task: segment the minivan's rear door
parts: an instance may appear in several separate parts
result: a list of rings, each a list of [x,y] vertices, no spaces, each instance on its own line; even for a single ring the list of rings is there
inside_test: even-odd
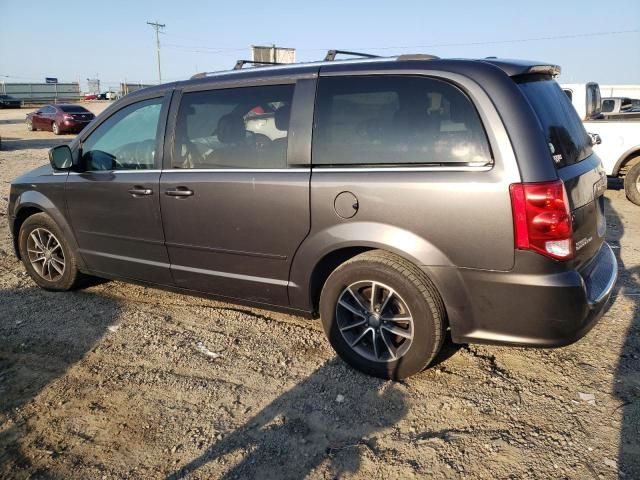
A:
[[[588,262],[598,251],[604,241],[606,226],[604,211],[604,195],[607,185],[607,177],[599,159],[592,149],[592,142],[572,104],[555,80],[546,75],[526,75],[516,80],[520,89],[528,100],[536,114],[547,140],[551,158],[557,170],[559,178],[564,182],[571,210],[575,253],[572,263],[577,269]]]

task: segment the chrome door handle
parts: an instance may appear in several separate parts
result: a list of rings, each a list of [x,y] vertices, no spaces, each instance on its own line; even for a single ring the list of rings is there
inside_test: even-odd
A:
[[[177,189],[173,190],[169,190],[165,191],[165,194],[169,196],[178,197],[186,197],[191,196],[195,193],[193,191],[188,189],[184,187],[178,187]]]
[[[146,195],[150,195],[153,193],[152,189],[145,188],[137,186],[135,187],[128,190],[128,191],[131,195],[136,196],[141,195],[139,196]]]

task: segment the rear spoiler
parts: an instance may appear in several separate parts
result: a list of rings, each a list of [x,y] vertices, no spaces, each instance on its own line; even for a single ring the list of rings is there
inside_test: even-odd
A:
[[[548,75],[556,78],[561,72],[561,66],[539,62],[535,62],[500,59],[493,57],[488,57],[482,60],[501,69],[511,77],[526,75]]]

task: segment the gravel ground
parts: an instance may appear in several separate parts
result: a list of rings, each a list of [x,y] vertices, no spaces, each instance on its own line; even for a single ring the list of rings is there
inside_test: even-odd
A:
[[[575,345],[555,350],[448,345],[435,366],[404,382],[381,381],[356,373],[336,358],[325,340],[319,322],[116,282],[100,283],[72,293],[50,293],[36,288],[13,255],[5,215],[10,181],[23,172],[47,162],[46,148],[72,137],[57,137],[45,132],[27,132],[22,122],[26,110],[1,110],[0,127],[3,145],[0,155],[0,385],[0,477],[9,478],[337,478],[640,478],[640,208],[626,201],[622,191],[608,191],[608,236],[620,262],[620,278],[609,311],[591,333]]]

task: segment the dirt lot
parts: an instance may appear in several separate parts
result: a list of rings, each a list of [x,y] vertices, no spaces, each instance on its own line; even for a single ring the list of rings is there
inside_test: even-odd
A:
[[[640,208],[626,201],[621,191],[608,191],[608,236],[620,261],[620,277],[610,309],[598,326],[582,341],[561,350],[534,350],[477,346],[447,347],[434,367],[404,382],[387,382],[362,376],[334,357],[317,322],[115,282],[102,283],[73,293],[54,294],[37,289],[13,255],[5,215],[11,179],[47,161],[46,148],[72,136],[57,137],[45,132],[28,133],[22,124],[25,110],[1,110],[0,125],[3,147],[0,156],[0,401],[0,477],[9,478],[302,478],[596,478],[640,478]]]

